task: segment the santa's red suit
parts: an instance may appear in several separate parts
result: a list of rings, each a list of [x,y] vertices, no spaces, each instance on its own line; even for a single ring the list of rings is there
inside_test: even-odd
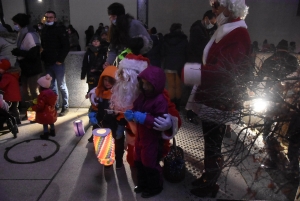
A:
[[[205,172],[197,182],[200,184],[211,183],[207,188],[213,188],[220,174],[222,167],[222,157],[221,150],[222,142],[226,127],[225,124],[238,119],[236,114],[241,102],[237,99],[238,95],[236,89],[239,85],[235,84],[243,80],[243,76],[247,75],[247,70],[249,66],[247,61],[250,55],[251,43],[247,28],[244,20],[237,19],[222,25],[218,28],[205,48],[203,56],[203,65],[198,67],[194,65],[186,65],[184,69],[183,76],[185,83],[195,84],[186,107],[186,108],[194,111],[199,116],[202,121],[202,125],[204,137],[205,148],[204,152],[205,158],[204,157]],[[198,73],[197,78],[195,75]]]

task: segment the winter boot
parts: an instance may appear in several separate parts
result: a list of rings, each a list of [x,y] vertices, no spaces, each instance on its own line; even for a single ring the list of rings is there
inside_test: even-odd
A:
[[[49,132],[44,132],[44,134],[39,136],[41,137],[39,138],[44,139],[48,139],[49,137]]]
[[[55,137],[56,135],[55,130],[54,129],[50,129],[50,136]]]
[[[146,172],[147,180],[147,186],[143,191],[141,197],[146,198],[152,197],[160,193],[163,189],[161,176],[160,172],[156,169],[152,168],[145,168]]]
[[[135,166],[137,169],[137,186],[135,186],[134,191],[136,193],[142,193],[147,186],[147,178],[145,168],[141,161],[134,161]]]
[[[192,194],[198,197],[205,197],[209,196],[211,197],[215,197],[219,189],[219,187],[216,183],[221,173],[223,164],[223,161],[221,157],[216,157],[209,159],[205,159],[204,163],[205,165],[205,173],[198,179],[193,182],[192,183],[193,186],[200,186],[196,188],[191,190]]]

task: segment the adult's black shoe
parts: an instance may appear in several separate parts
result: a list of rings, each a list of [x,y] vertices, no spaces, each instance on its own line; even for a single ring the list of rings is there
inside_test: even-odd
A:
[[[60,112],[59,116],[64,116],[69,112],[69,108],[62,108],[61,112]]]

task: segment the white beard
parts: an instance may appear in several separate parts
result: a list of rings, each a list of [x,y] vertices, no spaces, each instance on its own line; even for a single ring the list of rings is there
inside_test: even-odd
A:
[[[139,89],[137,77],[138,76],[138,72],[134,70],[130,69],[118,69],[116,73],[116,82],[113,87],[112,90],[112,95],[110,101],[110,106],[113,110],[117,111],[121,111],[123,112],[129,109],[133,109],[133,102],[135,101],[139,94]]]

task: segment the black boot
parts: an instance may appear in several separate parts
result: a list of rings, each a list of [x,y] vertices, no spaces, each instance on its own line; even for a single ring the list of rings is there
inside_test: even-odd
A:
[[[135,186],[134,191],[136,193],[142,193],[146,187],[147,185],[147,180],[145,168],[142,163],[141,161],[134,161],[135,166],[137,169],[137,186]]]
[[[116,163],[116,169],[121,169],[123,167],[123,163],[124,147],[124,135],[119,139],[115,139],[115,147]]]
[[[44,132],[44,134],[39,136],[41,137],[39,138],[44,139],[48,139],[49,137],[49,132]]]
[[[55,129],[50,129],[50,136],[55,137],[56,136]]]
[[[146,198],[152,197],[158,194],[163,190],[162,183],[160,176],[160,172],[156,169],[152,168],[145,168],[147,177],[147,186],[143,191],[141,197]]]

